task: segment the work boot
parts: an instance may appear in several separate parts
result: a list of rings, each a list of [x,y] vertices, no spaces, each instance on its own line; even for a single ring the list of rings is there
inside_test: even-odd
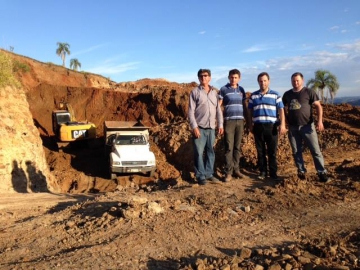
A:
[[[318,175],[320,182],[326,183],[330,183],[332,180],[330,177],[329,178],[326,172],[320,172],[322,173],[318,173]]]
[[[212,176],[206,180],[213,184],[222,184],[222,183],[219,179],[214,176]]]
[[[207,183],[205,179],[198,179],[198,184],[201,185],[206,185],[206,183]]]
[[[297,176],[299,176],[297,177],[301,180],[306,180],[306,173],[302,171],[299,171]]]
[[[232,179],[232,175],[229,173],[225,175],[227,176],[224,178],[224,182],[230,182]]]
[[[234,176],[241,179],[242,177],[243,179],[243,176],[240,172],[240,170],[239,172],[238,170],[234,172]]]
[[[258,177],[259,180],[264,180],[266,177],[266,173],[264,172],[260,172],[259,176]]]

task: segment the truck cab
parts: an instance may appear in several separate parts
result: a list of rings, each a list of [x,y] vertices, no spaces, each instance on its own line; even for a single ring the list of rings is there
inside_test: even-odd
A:
[[[117,174],[126,173],[145,173],[149,176],[153,176],[156,168],[156,162],[154,153],[150,151],[149,134],[149,127],[141,126],[138,122],[130,121],[105,121],[104,131],[106,155],[108,156],[110,177],[112,179],[116,178]]]

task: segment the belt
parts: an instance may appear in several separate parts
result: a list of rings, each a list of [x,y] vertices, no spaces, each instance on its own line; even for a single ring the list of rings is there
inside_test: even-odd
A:
[[[201,129],[206,129],[204,130],[213,129],[211,128],[212,127],[206,128],[199,126],[197,126]]]
[[[254,125],[268,126],[272,126],[276,123],[254,123]]]

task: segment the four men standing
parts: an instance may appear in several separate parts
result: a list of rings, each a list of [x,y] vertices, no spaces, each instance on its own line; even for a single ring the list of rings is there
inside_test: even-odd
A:
[[[204,185],[207,180],[216,183],[220,182],[214,175],[215,154],[214,150],[215,138],[215,129],[217,125],[219,135],[224,134],[223,119],[225,119],[225,182],[231,181],[232,177],[243,178],[240,170],[241,144],[245,120],[250,131],[254,136],[258,159],[257,163],[260,173],[257,179],[264,179],[268,176],[274,180],[278,180],[277,169],[277,155],[278,133],[283,134],[287,132],[285,120],[285,114],[287,117],[289,128],[288,136],[300,179],[305,179],[306,170],[302,155],[302,144],[304,140],[310,149],[321,182],[330,182],[324,167],[324,161],[319,147],[318,140],[313,120],[311,106],[314,105],[317,111],[318,118],[317,127],[320,132],[324,129],[322,121],[322,108],[318,97],[314,91],[303,87],[303,76],[300,72],[294,73],[291,77],[293,88],[285,93],[282,99],[277,91],[270,89],[270,75],[265,72],[260,73],[257,78],[260,89],[252,93],[247,108],[245,90],[238,84],[241,78],[241,72],[236,69],[230,70],[228,75],[229,83],[222,87],[218,93],[209,83],[211,79],[211,70],[201,68],[198,72],[199,86],[190,92],[188,116],[193,135],[194,157],[195,176],[199,184]],[[222,104],[224,108],[224,113],[221,109]],[[287,107],[284,113],[284,105]]]

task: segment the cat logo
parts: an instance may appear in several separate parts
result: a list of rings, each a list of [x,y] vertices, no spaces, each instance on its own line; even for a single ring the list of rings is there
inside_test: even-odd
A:
[[[72,132],[72,136],[74,139],[83,138],[87,137],[87,130],[75,130]]]

